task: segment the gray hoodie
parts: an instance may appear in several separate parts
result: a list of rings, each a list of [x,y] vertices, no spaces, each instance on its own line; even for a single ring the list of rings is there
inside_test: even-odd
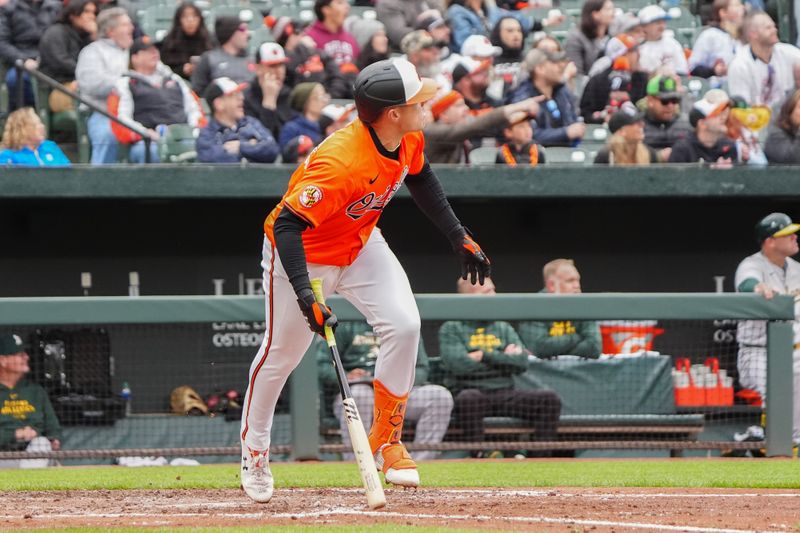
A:
[[[120,48],[112,39],[104,38],[91,43],[81,50],[79,55],[75,74],[80,94],[93,103],[105,109],[107,96],[114,87],[117,80],[128,71],[129,61],[129,50]]]

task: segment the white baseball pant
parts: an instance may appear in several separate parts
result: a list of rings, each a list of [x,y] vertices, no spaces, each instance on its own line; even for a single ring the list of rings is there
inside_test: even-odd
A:
[[[741,347],[738,354],[737,367],[739,374],[739,382],[743,387],[755,390],[761,394],[762,398],[766,403],[767,367],[767,356],[765,348],[757,347]],[[800,443],[800,350],[796,349],[793,353],[793,406],[793,438],[796,443]]]
[[[344,297],[360,311],[381,338],[381,345],[374,374],[394,395],[402,396],[409,392],[413,384],[420,329],[420,317],[407,276],[377,227],[352,264],[344,267],[308,263],[310,278],[322,278],[325,297],[335,292]],[[251,365],[247,390],[244,402],[240,436],[246,445],[253,450],[267,450],[271,444],[270,433],[277,401],[289,375],[299,363],[312,341],[314,334],[309,328],[276,250],[270,241],[264,238],[262,263],[267,325],[261,347]],[[373,418],[371,413],[361,413],[364,420]]]

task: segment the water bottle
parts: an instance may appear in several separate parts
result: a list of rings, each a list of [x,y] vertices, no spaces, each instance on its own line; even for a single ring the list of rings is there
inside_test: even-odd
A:
[[[122,389],[120,395],[125,403],[125,416],[127,417],[131,415],[131,396],[132,394],[128,382],[123,382]]]

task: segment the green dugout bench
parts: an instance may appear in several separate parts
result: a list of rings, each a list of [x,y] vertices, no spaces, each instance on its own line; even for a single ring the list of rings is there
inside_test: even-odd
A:
[[[562,412],[559,423],[559,441],[592,441],[697,440],[705,425],[704,414],[690,413],[680,414],[676,411],[671,373],[672,365],[671,357],[663,355],[633,358],[623,357],[600,360],[583,359],[569,356],[551,360],[531,360],[527,371],[514,379],[519,388],[552,389],[562,398]],[[485,432],[488,439],[517,440],[534,440],[534,429],[521,419],[510,417],[486,417]],[[333,439],[340,437],[338,422],[327,418],[322,427],[323,436]],[[441,375],[438,358],[431,358],[431,372],[435,382]],[[451,425],[445,440],[456,440],[460,435],[460,429]],[[413,426],[404,431],[406,442],[413,439]],[[679,450],[671,450],[671,456],[680,455]]]

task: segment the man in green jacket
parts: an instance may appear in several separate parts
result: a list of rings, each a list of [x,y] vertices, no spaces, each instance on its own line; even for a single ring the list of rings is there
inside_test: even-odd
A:
[[[12,451],[48,452],[60,449],[61,427],[45,390],[40,386],[23,379],[30,370],[28,355],[25,351],[21,338],[17,335],[3,334],[0,338],[0,450]],[[13,467],[30,468],[48,466],[48,459],[27,459],[21,460],[0,461],[0,467]]]
[[[524,419],[535,428],[535,439],[545,441],[556,441],[561,407],[561,400],[555,392],[550,390],[515,389],[513,376],[526,372],[528,364],[528,354],[513,327],[505,321],[447,321],[439,329],[439,339],[442,362],[446,375],[445,384],[455,393],[455,421],[463,430],[464,441],[484,441],[484,416],[510,416]],[[471,284],[467,281],[458,280],[458,292],[462,294],[476,294],[495,295],[495,289],[491,280],[487,278],[483,286]]]
[[[601,337],[598,325],[595,321],[573,321],[558,320],[550,322],[520,322],[518,328],[520,336],[524,344],[537,358],[551,358],[560,355],[573,355],[589,358],[598,358],[601,353]],[[543,274],[545,287],[542,292],[554,294],[581,294],[580,275],[572,259],[556,259],[544,265]]]
[[[448,427],[453,407],[452,393],[442,386],[428,383],[429,361],[421,339],[416,360],[414,385],[410,391],[406,407],[405,421],[416,422],[414,444],[438,444],[442,441]],[[366,322],[343,322],[338,325],[335,334],[337,344],[353,397],[360,413],[372,413],[374,401],[372,382],[381,339]],[[317,357],[320,380],[326,390],[338,390],[338,383],[326,343],[318,340]],[[339,420],[343,442],[350,450],[350,439],[340,397],[337,393],[333,402],[334,413]],[[416,451],[414,457],[418,460],[435,459],[440,453],[436,451]],[[367,432],[370,428],[372,416],[362,417]],[[351,458],[353,454],[345,453],[345,459]]]

